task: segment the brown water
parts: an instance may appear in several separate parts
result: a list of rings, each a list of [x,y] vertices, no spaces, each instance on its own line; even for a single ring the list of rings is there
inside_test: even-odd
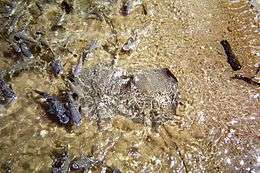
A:
[[[105,163],[124,172],[259,172],[260,147],[259,142],[260,129],[259,114],[259,89],[242,81],[229,79],[235,74],[242,73],[249,76],[254,75],[256,70],[255,64],[259,61],[257,55],[259,43],[259,21],[254,21],[255,11],[250,9],[246,0],[234,4],[224,0],[209,1],[205,0],[144,0],[143,5],[137,5],[130,16],[122,16],[120,12],[121,2],[105,7],[111,9],[106,12],[110,22],[87,19],[87,13],[92,3],[82,0],[75,0],[73,13],[65,16],[65,21],[62,29],[55,31],[50,30],[54,20],[62,12],[58,0],[44,6],[44,13],[39,16],[34,2],[27,3],[24,8],[25,13],[20,22],[18,28],[27,23],[32,33],[38,30],[44,31],[46,39],[53,50],[65,63],[65,70],[67,74],[79,57],[86,45],[96,39],[109,50],[104,50],[104,46],[97,49],[85,67],[116,57],[115,64],[130,70],[166,67],[178,78],[182,105],[178,106],[177,115],[173,115],[173,121],[169,121],[155,131],[151,127],[136,123],[119,115],[115,118],[103,124],[102,129],[98,129],[96,123],[88,119],[86,115],[81,126],[68,131],[64,128],[49,120],[36,99],[32,90],[36,89],[56,93],[61,89],[66,88],[66,82],[63,77],[55,78],[48,70],[40,69],[28,70],[11,79],[10,83],[17,94],[18,98],[8,109],[1,108],[0,125],[0,163],[11,162],[13,172],[50,172],[52,160],[50,156],[52,151],[62,146],[68,146],[72,158],[91,153],[99,159],[105,157]],[[240,71],[234,72],[226,61],[225,54],[219,42],[223,39],[228,39],[243,67]],[[15,63],[13,56],[5,53],[12,50],[8,43],[2,40],[0,55],[1,60],[0,67],[5,70]],[[139,41],[137,48],[130,54],[123,54],[118,51],[133,33],[137,33]],[[42,51],[37,58],[48,59],[46,52]],[[112,141],[113,147],[107,147]],[[63,49],[66,44],[68,49]]]

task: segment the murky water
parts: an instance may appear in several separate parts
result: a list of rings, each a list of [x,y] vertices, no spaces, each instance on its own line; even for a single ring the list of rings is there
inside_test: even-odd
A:
[[[251,9],[248,1],[202,0],[151,0],[135,1],[129,16],[122,15],[121,9],[123,2],[115,0],[101,0],[93,1],[75,0],[73,4],[73,10],[66,15],[60,5],[62,1],[21,1],[17,6],[20,17],[14,30],[18,30],[25,26],[29,35],[36,38],[35,32],[41,32],[50,48],[33,49],[35,63],[24,66],[25,70],[18,70],[9,81],[17,95],[17,100],[7,107],[1,106],[0,123],[0,161],[2,165],[9,163],[13,172],[50,172],[52,163],[52,152],[64,146],[68,147],[71,159],[83,155],[92,155],[98,159],[103,159],[105,164],[113,168],[117,168],[124,172],[255,172],[260,171],[259,114],[259,88],[243,81],[231,79],[235,74],[243,74],[247,76],[254,76],[259,64],[259,14],[257,18],[258,7]],[[41,106],[34,89],[56,94],[60,91],[67,88],[67,77],[78,60],[84,50],[93,40],[97,40],[100,45],[88,59],[85,68],[89,68],[102,62],[113,61],[114,66],[130,71],[168,68],[178,80],[178,85],[180,92],[180,102],[177,109],[177,113],[172,115],[171,120],[165,122],[155,129],[149,125],[135,122],[125,116],[119,115],[105,121],[100,125],[88,115],[84,115],[81,126],[68,129],[50,120]],[[7,70],[22,59],[16,54],[10,44],[1,37],[0,66],[2,70]],[[226,38],[230,43],[242,66],[240,71],[234,72],[227,62],[223,49],[219,43]],[[49,64],[54,55],[59,56],[64,65],[65,74],[56,78],[51,72]],[[121,50],[131,36],[135,41],[132,51],[127,53]],[[2,16],[0,20],[2,26],[6,26],[9,21]],[[2,10],[8,1],[1,1]],[[5,27],[1,27],[1,33],[6,33]],[[259,74],[254,77],[259,80]]]

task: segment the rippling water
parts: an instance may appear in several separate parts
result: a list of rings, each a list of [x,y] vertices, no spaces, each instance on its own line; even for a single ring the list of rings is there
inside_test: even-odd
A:
[[[63,76],[56,78],[51,73],[49,65],[52,55],[49,49],[34,50],[35,64],[26,66],[25,70],[14,75],[9,81],[17,95],[17,100],[7,107],[1,106],[0,123],[0,162],[4,171],[5,167],[10,165],[12,172],[50,172],[52,163],[52,152],[64,146],[68,147],[71,159],[84,155],[92,155],[98,159],[104,159],[105,164],[125,172],[259,172],[260,155],[259,136],[259,92],[256,87],[239,80],[232,80],[231,77],[239,73],[249,76],[254,76],[259,64],[259,0],[251,1],[255,7],[251,9],[249,1],[231,1],[183,0],[136,1],[129,17],[121,14],[122,1],[106,0],[91,1],[75,0],[73,6],[73,12],[65,15],[62,27],[52,28],[63,12],[60,6],[61,1],[20,1],[18,12],[23,14],[17,24],[17,29],[27,26],[29,35],[34,35],[37,31],[41,31],[55,55],[59,56],[64,65],[65,72]],[[67,75],[75,64],[86,46],[94,40],[98,40],[101,45],[86,62],[85,68],[104,61],[113,61],[115,66],[131,71],[144,69],[167,68],[177,77],[180,91],[180,102],[176,115],[172,115],[172,120],[165,123],[157,129],[138,123],[119,115],[102,123],[100,128],[97,123],[86,114],[80,127],[65,128],[50,120],[41,106],[33,88],[55,94],[67,88]],[[19,61],[20,57],[16,55],[8,42],[1,37],[0,66],[2,70],[8,70]],[[243,67],[239,72],[233,72],[226,60],[225,54],[219,42],[227,38]],[[122,53],[121,48],[133,36],[137,36],[138,40],[132,53]],[[103,16],[92,15],[92,12],[98,12],[97,9],[102,9]],[[1,26],[5,25],[7,19],[2,16],[0,20]],[[42,13],[36,2],[49,2],[42,5]],[[4,5],[6,1],[1,1],[1,8],[4,9]],[[7,32],[1,27],[1,33]],[[92,170],[97,172],[101,170]]]

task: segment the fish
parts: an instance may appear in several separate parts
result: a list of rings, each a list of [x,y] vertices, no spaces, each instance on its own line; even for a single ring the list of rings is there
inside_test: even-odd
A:
[[[240,74],[236,74],[233,78],[232,76],[232,79],[236,79],[241,80],[249,84],[256,86],[260,86],[260,83],[256,81],[253,80],[253,79]]]
[[[123,4],[122,9],[121,8],[123,16],[129,16],[131,14],[133,7],[133,5],[131,1],[130,0],[126,0]]]
[[[11,160],[9,160],[5,162],[1,165],[2,171],[4,171],[4,173],[12,173],[12,164]]]
[[[79,82],[78,80],[73,82],[69,80],[68,81],[68,85],[70,92],[73,92],[71,93],[77,96],[72,98],[74,98],[78,99],[84,97],[84,92],[82,88],[79,84],[80,80]]]
[[[33,57],[33,55],[30,49],[27,44],[23,42],[23,43],[20,44],[21,54],[22,52],[23,57],[25,57],[29,59],[32,59]]]
[[[227,57],[227,60],[231,67],[234,71],[240,70],[242,67],[236,56],[233,51],[228,41],[227,40],[223,40],[220,42],[224,49],[225,53]]]
[[[73,78],[74,77],[78,77],[81,73],[83,66],[83,58],[84,57],[80,56],[77,63],[74,67],[72,71]]]
[[[59,58],[56,58],[51,62],[51,66],[53,73],[55,76],[56,77],[63,74],[64,73],[64,69],[61,61]]]
[[[11,2],[9,4],[5,6],[4,11],[5,18],[6,17],[10,17],[14,15],[14,14],[17,9],[17,2],[13,1],[9,1]]]
[[[106,169],[106,173],[123,173],[118,169],[114,169],[111,167],[107,166]]]
[[[45,104],[46,102],[47,110],[46,108],[48,115],[49,115],[55,118],[62,124],[66,124],[68,123],[70,119],[67,115],[66,113],[66,109],[63,103],[55,96],[53,96],[45,92],[40,91],[36,90],[34,90],[34,91],[45,99]]]
[[[14,91],[10,85],[8,84],[7,83],[4,79],[3,74],[0,74],[0,90],[2,97],[3,95],[3,100],[1,100],[1,103],[4,104],[8,104],[12,102],[17,99],[17,97]]]
[[[52,173],[68,173],[70,170],[70,161],[69,156],[67,151],[63,151],[63,152],[55,157],[53,161],[52,168]]]
[[[82,157],[76,160],[72,161],[71,165],[71,169],[74,170],[82,170],[82,169],[86,172],[94,166],[100,164],[101,164],[101,162],[97,160],[93,160],[91,157],[87,156],[82,156]]]
[[[73,10],[73,2],[71,2],[68,0],[63,0],[61,4],[61,6],[62,10],[63,10],[68,14],[72,12]]]
[[[81,126],[80,125],[82,121],[82,116],[80,111],[80,107],[76,101],[74,99],[72,95],[72,93],[67,93],[67,101],[65,105],[67,112],[66,110],[67,115],[70,119],[72,123],[73,123],[77,126]]]
[[[25,60],[32,59],[33,57],[33,55],[29,46],[29,43],[35,43],[36,41],[28,36],[23,28],[21,31],[16,32],[12,34],[11,34],[9,43],[10,43],[13,48],[15,52],[19,53]]]
[[[73,77],[78,77],[80,74],[84,65],[84,63],[94,50],[98,48],[99,46],[99,45],[98,41],[95,40],[91,42],[89,46],[85,49],[82,55],[82,56],[79,57],[77,63],[72,70],[72,73]]]

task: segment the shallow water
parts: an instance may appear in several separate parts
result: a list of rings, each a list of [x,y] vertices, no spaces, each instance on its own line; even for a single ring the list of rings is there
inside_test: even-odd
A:
[[[17,100],[6,108],[1,107],[0,122],[0,164],[10,163],[13,172],[50,172],[52,163],[51,151],[67,145],[72,158],[90,154],[99,159],[104,159],[106,164],[123,172],[258,172],[260,163],[259,127],[259,91],[257,87],[238,80],[230,79],[235,74],[255,75],[259,61],[259,22],[256,18],[257,9],[251,9],[247,1],[240,1],[236,2],[220,0],[213,1],[203,0],[159,0],[155,1],[144,0],[142,5],[137,5],[129,16],[123,16],[120,11],[122,1],[92,1],[75,0],[73,12],[65,15],[65,20],[61,28],[56,31],[50,29],[62,12],[60,5],[61,1],[56,0],[43,5],[44,12],[40,12],[34,2],[25,2],[22,10],[24,14],[18,23],[17,29],[27,24],[31,35],[39,30],[43,32],[48,43],[55,54],[59,56],[65,65],[65,76],[56,78],[51,74],[48,64],[50,60],[50,51],[45,49],[35,53],[35,59],[44,61],[24,71],[10,79],[10,83],[17,94]],[[84,49],[93,40],[98,40],[101,46],[89,58],[85,68],[101,62],[113,60],[116,66],[130,71],[159,68],[168,68],[177,78],[180,91],[180,103],[176,115],[172,115],[172,121],[167,121],[157,129],[138,123],[119,115],[112,119],[102,123],[101,128],[86,114],[80,127],[73,127],[69,130],[48,119],[47,115],[40,105],[32,89],[36,89],[56,94],[67,87],[66,76],[81,55]],[[1,69],[8,69],[19,60],[8,43],[1,39],[0,64]],[[224,39],[228,40],[243,67],[240,71],[234,72],[226,61],[225,54],[219,42]],[[136,47],[129,55],[119,51],[129,38],[136,35],[138,40]],[[104,9],[104,20],[94,19],[88,12],[97,7]],[[6,21],[1,17],[1,26]]]

